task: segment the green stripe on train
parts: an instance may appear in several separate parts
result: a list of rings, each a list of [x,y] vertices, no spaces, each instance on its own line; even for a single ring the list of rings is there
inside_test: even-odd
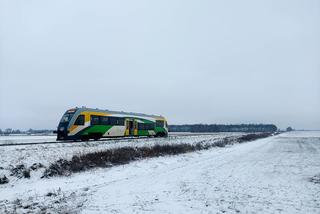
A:
[[[88,127],[79,133],[81,136],[84,135],[89,135],[94,133],[95,134],[101,134],[103,135],[113,127],[114,126],[106,125],[94,125],[89,127]],[[138,130],[138,136],[148,136],[150,135],[149,131],[153,131],[151,130]],[[155,127],[154,131],[157,133],[164,132],[162,133],[166,133],[166,130],[164,128],[160,127]]]
[[[149,136],[150,135],[148,131],[149,130],[138,130],[138,136]]]
[[[161,127],[155,127],[155,132],[157,133],[162,132],[166,133],[166,132],[165,128]]]
[[[104,134],[114,126],[106,125],[94,125],[92,126],[91,126],[84,130],[81,134],[82,135],[88,135],[92,133],[99,133],[103,135]]]

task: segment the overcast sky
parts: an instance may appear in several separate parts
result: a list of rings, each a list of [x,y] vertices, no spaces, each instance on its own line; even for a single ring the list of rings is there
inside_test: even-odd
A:
[[[167,0],[155,1],[144,0],[132,1],[80,0],[70,1],[64,0],[50,1],[38,0],[30,1],[0,0],[0,128],[55,128],[64,112],[68,109],[76,106],[159,114],[166,116],[170,124],[199,123],[273,123],[282,128],[289,126],[304,129],[320,129],[320,0],[273,0],[260,1],[238,0],[216,1],[212,0],[188,1]]]

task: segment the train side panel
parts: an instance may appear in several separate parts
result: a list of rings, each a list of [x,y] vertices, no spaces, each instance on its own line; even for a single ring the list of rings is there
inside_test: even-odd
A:
[[[57,140],[85,140],[112,137],[139,136],[158,136],[162,137],[168,135],[168,130],[166,120],[162,117],[146,117],[148,116],[139,117],[136,115],[128,115],[128,113],[124,115],[118,114],[114,114],[100,110],[98,111],[91,111],[87,109],[71,109],[64,114],[63,118],[67,116],[72,112],[72,118],[68,118],[68,124],[63,123],[63,128],[60,121],[58,129],[63,129],[63,132],[60,132],[60,137],[58,133]],[[107,123],[101,122],[103,119],[107,121]],[[111,119],[116,122],[111,124]]]

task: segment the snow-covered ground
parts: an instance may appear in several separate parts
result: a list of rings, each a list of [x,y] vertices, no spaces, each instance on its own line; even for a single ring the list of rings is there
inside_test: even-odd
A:
[[[28,167],[35,163],[40,163],[46,166],[50,163],[61,158],[65,159],[69,159],[76,154],[92,152],[107,149],[128,146],[151,146],[157,144],[176,144],[185,143],[192,144],[205,141],[212,141],[221,139],[228,136],[240,136],[245,133],[215,133],[210,135],[206,134],[202,135],[201,134],[189,135],[176,135],[165,138],[155,138],[125,139],[121,140],[117,139],[107,139],[103,141],[75,142],[44,144],[26,145],[12,146],[0,146],[0,167],[5,168],[11,165],[13,166],[23,164]],[[33,140],[39,140],[37,136],[31,136],[27,138],[29,143]],[[21,143],[26,142],[19,138],[14,141]]]
[[[209,150],[174,156],[154,158],[134,162],[126,165],[104,169],[96,169],[66,177],[43,179],[33,177],[0,186],[0,213],[14,211],[19,213],[48,211],[54,212],[83,213],[320,213],[320,183],[316,182],[320,172],[320,132],[291,132],[268,138],[221,148],[213,148]],[[196,136],[192,141],[209,140],[211,136]],[[178,137],[177,141],[188,141],[191,136]],[[1,155],[1,163],[5,159]]]
[[[25,144],[32,143],[38,143],[40,144],[44,142],[57,142],[56,139],[56,135],[26,135],[22,134],[20,135],[10,135],[8,136],[0,135],[0,145],[6,144],[22,144],[27,143]],[[210,135],[237,135],[240,133],[201,133],[181,132],[170,132],[169,135],[173,137],[176,136],[183,136]]]
[[[10,135],[8,136],[0,136],[0,145],[6,144],[23,143],[30,143],[51,142],[56,141],[56,135]]]

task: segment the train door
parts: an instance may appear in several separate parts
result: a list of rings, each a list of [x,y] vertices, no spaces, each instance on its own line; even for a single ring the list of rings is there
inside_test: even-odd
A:
[[[134,136],[138,136],[138,121],[134,120]]]
[[[125,136],[129,136],[129,120],[126,119],[125,122],[125,128],[126,126],[125,131]]]
[[[126,121],[126,135],[129,136],[133,136],[134,134],[134,121],[131,119],[130,119]]]

